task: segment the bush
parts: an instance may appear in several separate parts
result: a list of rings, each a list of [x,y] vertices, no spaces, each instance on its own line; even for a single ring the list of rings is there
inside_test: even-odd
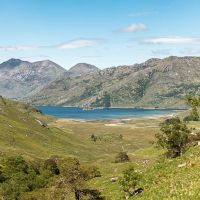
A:
[[[186,149],[189,142],[189,135],[191,132],[191,130],[187,128],[186,124],[183,122],[177,117],[175,118],[168,119],[163,123],[161,125],[161,132],[157,134],[156,133],[157,145],[158,146],[168,150],[167,154],[168,156],[173,158],[174,157],[180,156]]]
[[[48,170],[54,175],[59,175],[60,171],[55,160],[51,158],[49,159],[47,159],[44,163],[44,169]]]
[[[88,180],[98,177],[101,177],[101,173],[98,168],[99,167],[93,166],[85,166],[84,165],[83,170],[85,174],[85,179]]]
[[[131,196],[135,195],[143,191],[143,189],[142,188],[138,188],[139,185],[141,180],[141,176],[139,172],[134,169],[135,168],[131,166],[129,167],[125,170],[124,169],[123,176],[120,180],[119,182],[124,192],[126,193],[128,199]]]
[[[105,197],[102,196],[100,191],[99,191],[95,189],[82,189],[81,192],[81,199],[84,198],[82,199],[95,200],[105,200]]]
[[[128,162],[130,161],[130,159],[126,152],[119,152],[117,156],[115,158],[115,163],[119,163]]]
[[[199,117],[191,115],[184,117],[183,121],[185,122],[192,121],[199,121]]]
[[[193,116],[197,119],[199,120],[199,114],[198,109],[200,106],[200,96],[194,96],[188,95],[190,96],[186,96],[186,100],[187,104],[191,106],[191,116]]]
[[[91,190],[87,188],[87,184],[86,184],[88,180],[98,176],[100,175],[98,168],[94,167],[86,167],[81,165],[78,159],[74,158],[66,158],[68,159],[63,159],[60,163],[60,174],[59,178],[56,182],[57,187],[62,191],[60,193],[61,195],[63,190],[63,195],[66,195],[66,188],[72,193],[74,193],[74,196],[76,200],[85,199],[86,195],[89,199],[103,199],[99,197],[100,193],[96,190]]]
[[[93,142],[96,142],[98,138],[98,137],[93,134],[92,133],[91,137],[90,137]]]
[[[23,193],[32,191],[36,189],[45,187],[51,175],[50,174],[47,170],[41,170],[36,167],[31,163],[25,160],[20,156],[16,157],[12,156],[13,157],[6,157],[1,164],[2,166],[2,170],[0,174],[1,178],[0,196],[7,200],[19,199],[19,198]]]

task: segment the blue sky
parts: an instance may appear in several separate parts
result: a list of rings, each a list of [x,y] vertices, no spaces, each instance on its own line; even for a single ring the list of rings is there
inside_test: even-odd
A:
[[[11,58],[18,58],[29,61],[44,60],[49,59],[59,64],[67,69],[79,62],[85,62],[93,64],[101,68],[120,65],[139,63],[153,57],[163,58],[172,55],[183,56],[187,55],[200,56],[200,1],[198,0],[0,0],[0,63]]]

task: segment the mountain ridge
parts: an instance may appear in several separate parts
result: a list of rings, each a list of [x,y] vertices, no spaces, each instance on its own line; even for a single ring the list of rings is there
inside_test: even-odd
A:
[[[95,72],[99,70],[100,69],[95,66],[87,63],[79,63],[75,65],[68,70],[67,69],[67,74],[68,72],[69,76],[73,76],[73,77],[77,76],[81,76],[86,74]]]
[[[19,98],[31,95],[40,90],[46,85],[55,80],[62,77],[65,73],[65,69],[55,63],[51,61],[45,61],[33,62],[23,61],[19,59],[11,59],[7,61],[0,64],[0,94],[9,98]]]
[[[32,63],[16,59],[10,59],[8,63],[13,63],[14,69],[5,63],[0,64],[0,94],[4,96],[14,98],[16,97],[21,100],[32,104],[43,105],[59,105],[88,107],[104,107],[104,102],[113,107],[157,107],[182,108],[186,106],[184,99],[187,94],[194,95],[200,93],[200,57],[192,57],[188,56],[184,57],[171,56],[163,59],[152,58],[140,64],[126,65],[115,67],[106,68],[101,70],[95,66],[85,63],[79,63],[68,70],[65,69],[53,62],[48,60],[44,61],[40,61]],[[31,67],[39,69],[36,71],[29,71],[25,73],[26,69]],[[39,78],[34,86],[34,75]],[[6,65],[9,71],[4,71]],[[58,74],[55,78],[55,76],[58,70]],[[20,61],[21,65],[17,65]],[[47,73],[49,69],[51,73]],[[2,90],[6,91],[5,94]],[[27,90],[25,86],[29,88]],[[12,92],[16,90],[18,92]],[[16,84],[18,88],[16,89]],[[10,77],[9,79],[5,78]]]
[[[159,107],[182,108],[186,106],[184,98],[188,94],[197,94],[200,89],[200,57],[181,57],[171,56],[164,59],[150,59],[143,63],[127,66],[112,67],[101,70],[91,74],[74,78],[65,78],[52,83],[39,93],[32,97],[31,103],[37,104],[54,105],[80,106],[103,107],[101,103],[105,97],[105,92],[109,95],[111,106],[116,107]]]

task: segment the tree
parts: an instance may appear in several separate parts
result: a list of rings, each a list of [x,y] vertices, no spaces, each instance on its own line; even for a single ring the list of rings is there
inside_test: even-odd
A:
[[[84,170],[85,178],[85,180],[89,180],[97,177],[101,177],[101,173],[98,168],[98,167],[90,165],[85,165],[87,166],[82,166],[82,170]]]
[[[76,200],[77,200],[83,199],[83,195],[85,200],[87,195],[89,199],[102,199],[104,198],[100,197],[100,193],[96,190],[92,190],[88,188],[87,187],[87,181],[92,178],[99,176],[100,176],[100,172],[94,167],[85,167],[81,166],[77,158],[68,158],[61,161],[60,172],[60,178],[61,179],[57,180],[57,187],[63,191],[59,192],[62,193],[62,196],[67,197],[68,194],[69,196],[69,193],[73,193]]]
[[[8,200],[19,199],[19,198],[23,193],[32,191],[36,189],[44,187],[48,183],[49,173],[42,173],[35,168],[32,163],[25,160],[20,156],[12,156],[10,157],[5,157],[0,163],[2,167],[1,172],[1,177],[0,182],[1,180],[0,194],[3,198],[4,199]]]
[[[200,96],[196,97],[198,96],[194,96],[194,97],[190,95],[188,96],[186,96],[186,101],[189,106],[191,106],[191,116],[193,116],[193,120],[194,118],[197,122],[199,119],[198,107],[200,106]]]
[[[61,169],[62,179],[63,179],[62,182],[66,184],[74,194],[76,200],[80,200],[81,190],[81,189],[84,185],[84,173],[81,169],[81,167],[79,161],[75,158],[68,158],[67,160],[63,161],[62,165],[60,171]]]
[[[48,170],[54,175],[59,175],[60,172],[56,162],[55,159],[51,158],[46,160],[45,159],[44,165],[44,169]]]
[[[127,153],[122,151],[123,152],[119,152],[117,156],[115,158],[115,162],[118,163],[129,162],[130,160],[129,155],[128,157]]]
[[[143,189],[142,188],[138,188],[139,185],[141,180],[141,174],[137,171],[135,170],[133,166],[129,166],[128,168],[124,170],[122,178],[119,181],[119,182],[121,186],[127,197],[128,199],[131,196],[135,195],[143,191]]]
[[[161,125],[161,132],[157,134],[156,133],[157,145],[158,146],[168,150],[167,155],[170,157],[176,157],[182,155],[182,154],[186,149],[187,145],[189,142],[189,135],[191,131],[191,130],[187,128],[186,124],[183,122],[177,117],[169,119],[168,119],[164,121]]]
[[[96,142],[98,138],[98,137],[93,134],[92,133],[91,137],[90,137],[93,142]]]

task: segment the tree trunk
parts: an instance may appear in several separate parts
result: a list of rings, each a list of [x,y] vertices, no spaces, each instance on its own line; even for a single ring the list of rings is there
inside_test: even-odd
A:
[[[75,189],[75,198],[76,200],[80,200],[80,193],[78,189]]]

